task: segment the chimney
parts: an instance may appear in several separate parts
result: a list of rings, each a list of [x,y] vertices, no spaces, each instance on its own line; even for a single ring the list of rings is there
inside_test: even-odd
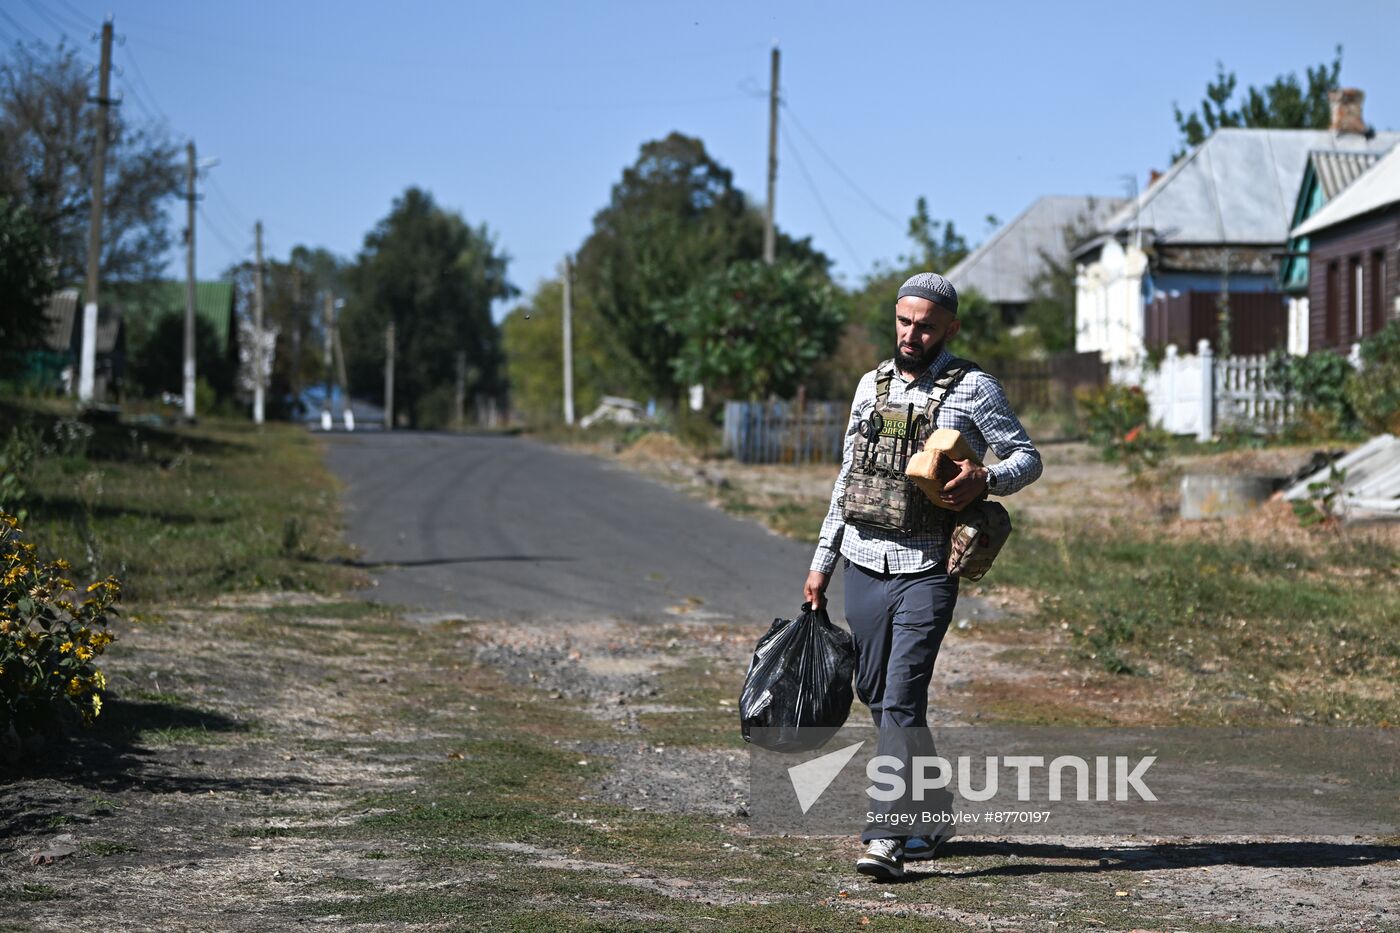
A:
[[[1362,109],[1365,95],[1362,90],[1355,88],[1343,88],[1330,91],[1328,95],[1331,109],[1331,131],[1338,134],[1357,134],[1366,135],[1369,131],[1362,114]]]

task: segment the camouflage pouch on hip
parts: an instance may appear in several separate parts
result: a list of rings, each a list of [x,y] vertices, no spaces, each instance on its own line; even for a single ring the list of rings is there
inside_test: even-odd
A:
[[[841,503],[843,520],[886,530],[906,533],[924,529],[928,520],[926,499],[914,484],[902,474],[882,473],[852,474],[849,478]]]
[[[983,499],[970,503],[962,512],[956,514],[955,525],[950,538],[948,574],[975,581],[982,578],[991,567],[995,559],[1010,536],[1012,525],[1006,509],[998,503]]]

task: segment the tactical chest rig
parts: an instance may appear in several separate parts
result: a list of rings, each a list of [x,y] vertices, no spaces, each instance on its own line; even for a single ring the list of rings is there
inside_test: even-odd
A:
[[[936,425],[936,415],[945,398],[968,372],[980,368],[969,361],[956,358],[937,376],[924,409],[916,413],[914,405],[891,405],[888,397],[895,370],[893,360],[884,361],[876,371],[876,402],[870,414],[858,423],[859,437],[854,446],[853,459],[844,494],[839,501],[844,520],[889,531],[928,534],[950,529],[954,514],[936,507],[905,473],[909,457],[921,450]]]

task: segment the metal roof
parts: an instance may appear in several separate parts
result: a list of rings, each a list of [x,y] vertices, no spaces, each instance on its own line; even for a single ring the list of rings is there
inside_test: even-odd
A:
[[[1400,146],[1396,146],[1365,173],[1293,231],[1293,237],[1308,235],[1318,230],[1344,222],[1381,208],[1400,203]]]
[[[45,312],[48,328],[45,338],[45,344],[48,349],[56,351],[68,351],[72,344],[72,337],[79,296],[78,289],[63,289],[50,295]]]
[[[129,326],[139,329],[153,326],[164,315],[173,313],[183,315],[186,301],[186,283],[179,281],[163,280],[130,286],[124,289],[118,299],[124,309]],[[233,285],[226,281],[195,282],[195,313],[210,325],[220,353],[227,353],[233,304]]]
[[[58,291],[50,295],[45,311],[48,327],[45,337],[45,345],[47,349],[60,352],[76,352],[82,347],[81,312],[83,306],[78,288],[71,288]],[[123,310],[120,306],[107,302],[99,305],[96,335],[96,349],[98,354],[110,354],[115,350],[123,324]]]
[[[1044,254],[1061,261],[1069,259],[1072,244],[1066,241],[1070,231],[1076,229],[1086,234],[1098,230],[1107,218],[1126,203],[1124,198],[1085,196],[1043,196],[995,233],[948,272],[947,276],[958,289],[975,288],[994,303],[1024,303],[1030,301],[1034,280],[1045,267]]]
[[[1352,182],[1362,175],[1380,159],[1382,152],[1333,151],[1314,151],[1310,156],[1315,173],[1326,200],[1330,200],[1335,197]]]
[[[1369,138],[1354,134],[1336,134],[1329,130],[1306,130],[1221,128],[1177,163],[1142,194],[1107,221],[1104,232],[1122,234],[1140,227],[1160,242],[1176,244],[1284,244],[1288,238],[1290,220],[1309,155],[1316,150],[1360,153],[1389,151],[1400,139],[1400,133],[1378,133]]]

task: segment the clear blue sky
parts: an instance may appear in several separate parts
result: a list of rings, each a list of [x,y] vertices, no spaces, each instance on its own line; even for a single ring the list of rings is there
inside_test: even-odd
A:
[[[1164,168],[1177,139],[1171,105],[1195,106],[1219,59],[1249,85],[1329,59],[1338,42],[1344,46],[1343,82],[1366,90],[1365,117],[1379,129],[1400,129],[1400,4],[1390,0],[1335,0],[1329,3],[1183,2],[1168,4],[1081,3],[581,2],[556,3],[184,2],[27,0],[6,3],[0,34],[8,42],[26,30],[54,42],[66,24],[84,54],[96,60],[96,46],[74,28],[80,14],[91,30],[110,11],[125,43],[114,52],[129,111],[162,115],[178,140],[194,137],[201,155],[216,157],[199,226],[199,273],[210,277],[251,251],[253,219],[263,219],[270,253],[281,256],[299,241],[351,256],[405,186],[419,184],[473,223],[486,222],[512,257],[511,279],[527,293],[585,239],[593,215],[642,142],[676,130],[699,137],[756,201],[765,195],[768,51],[775,39],[782,47],[782,92],[792,115],[781,147],[777,217],[785,231],[812,237],[848,282],[905,250],[904,224],[918,195],[927,195],[935,217],[952,219],[975,242],[986,236],[988,213],[1008,220],[1041,194],[1123,194],[1127,176]]]

